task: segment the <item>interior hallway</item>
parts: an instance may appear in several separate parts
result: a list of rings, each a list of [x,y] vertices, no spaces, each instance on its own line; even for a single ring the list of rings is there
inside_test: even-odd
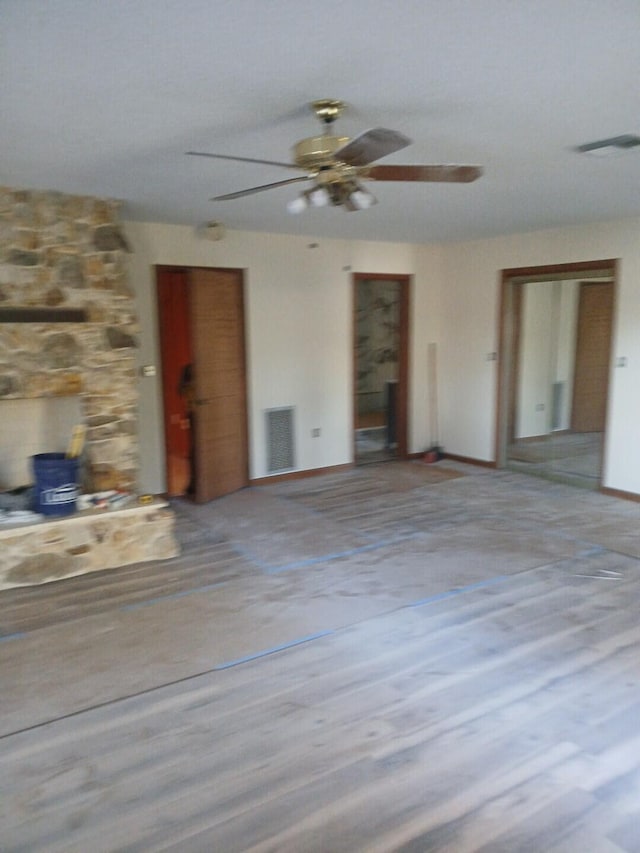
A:
[[[173,561],[137,565],[0,594],[0,848],[4,851],[247,851],[577,851],[640,851],[640,622],[640,506],[511,472],[495,472],[445,461],[431,466],[418,462],[398,462],[250,489],[203,506],[175,501],[183,554]]]

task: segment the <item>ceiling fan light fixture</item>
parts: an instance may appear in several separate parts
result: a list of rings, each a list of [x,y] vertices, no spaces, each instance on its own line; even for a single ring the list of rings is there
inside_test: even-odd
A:
[[[362,187],[359,186],[349,194],[349,198],[352,204],[359,210],[371,208],[370,207],[377,203],[377,199],[368,191]]]
[[[328,205],[330,201],[330,196],[328,190],[323,186],[315,186],[305,194],[313,207],[323,207]]]
[[[354,211],[367,209],[377,203],[377,199],[366,189],[361,184],[351,181],[335,181],[325,184],[317,184],[310,189],[303,191],[297,198],[290,200],[287,204],[288,213],[295,214],[301,213],[311,207],[340,206],[349,211]]]
[[[307,199],[303,193],[294,199],[290,200],[287,204],[287,211],[291,214],[298,214],[303,212],[309,207]]]

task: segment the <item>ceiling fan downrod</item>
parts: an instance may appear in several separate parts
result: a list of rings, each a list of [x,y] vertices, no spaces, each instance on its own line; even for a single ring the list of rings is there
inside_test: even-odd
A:
[[[312,102],[310,106],[317,117],[325,126],[328,132],[330,127],[340,116],[347,106],[343,101],[332,99],[320,99]]]

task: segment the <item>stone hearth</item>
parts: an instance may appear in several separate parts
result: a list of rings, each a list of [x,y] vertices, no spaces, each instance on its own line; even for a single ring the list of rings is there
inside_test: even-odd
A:
[[[165,501],[155,500],[152,504],[132,506],[117,510],[87,509],[64,518],[50,518],[39,523],[0,529],[0,588],[35,585],[86,573],[144,561],[174,557],[179,553],[173,534],[174,516]]]

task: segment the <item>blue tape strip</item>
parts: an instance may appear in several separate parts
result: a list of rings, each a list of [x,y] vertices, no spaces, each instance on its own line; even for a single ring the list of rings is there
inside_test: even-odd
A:
[[[603,554],[607,550],[603,547],[598,545],[593,545],[586,547],[583,551],[579,552],[576,556],[581,558],[595,556]]]
[[[319,563],[347,557],[389,546],[401,540],[399,539],[388,539],[354,548],[341,552],[335,552],[279,566],[266,568],[267,574],[274,574],[295,569],[302,568]],[[413,538],[411,537],[402,537],[405,538]]]
[[[27,634],[24,632],[16,632],[11,634],[0,636],[0,642],[4,642],[24,638]]]
[[[496,576],[496,577],[458,588],[446,591],[415,602],[410,603],[405,606],[412,607],[420,607],[445,599],[467,592],[502,582],[508,579],[511,576]]]
[[[328,636],[334,633],[332,629],[303,637],[244,657],[219,664],[213,667],[214,671],[224,670],[245,663],[306,643],[314,640]]]
[[[252,553],[245,548],[235,543],[231,543],[232,550],[236,552],[241,557],[254,565],[262,571],[268,572],[269,566],[258,558]]]
[[[194,594],[204,592],[224,586],[229,581],[221,581],[215,583],[191,589],[181,591],[130,604],[124,605],[120,607],[120,611],[130,611],[149,606],[166,601],[180,598]]]

